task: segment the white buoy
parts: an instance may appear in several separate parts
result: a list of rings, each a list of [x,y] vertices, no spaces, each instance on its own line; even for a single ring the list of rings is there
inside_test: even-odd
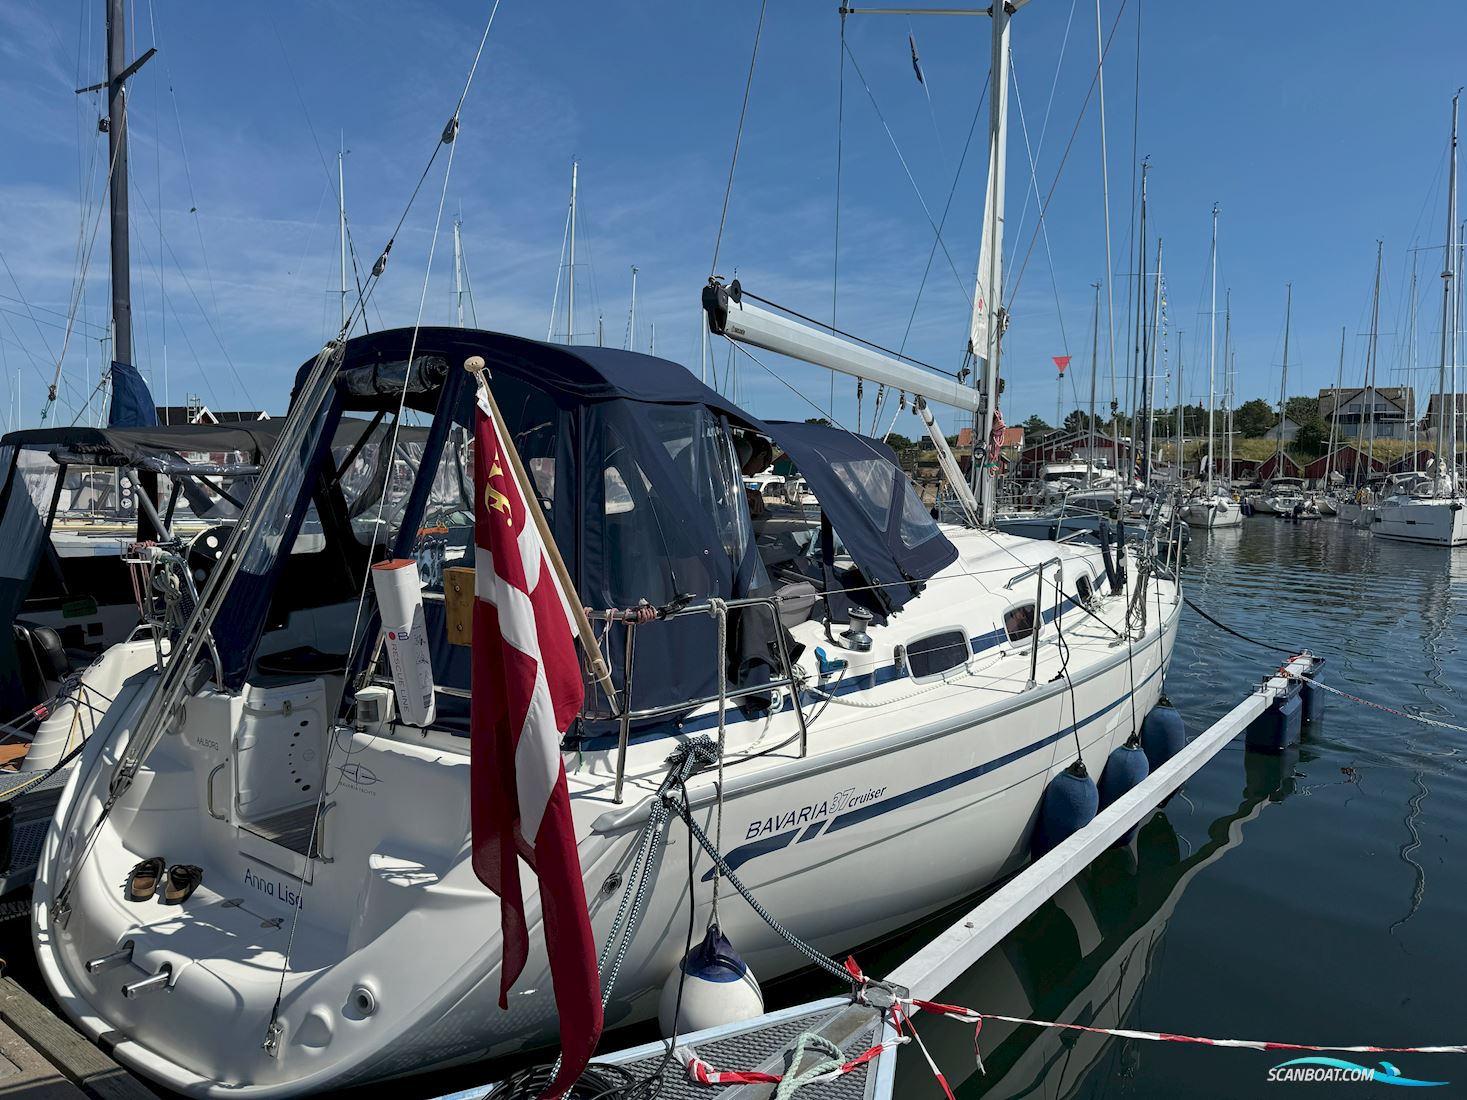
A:
[[[659,1008],[659,1024],[663,1035],[668,1037],[751,1019],[764,1014],[764,1002],[757,979],[715,923],[710,925],[702,942],[694,947],[668,977],[662,989]],[[677,1001],[681,985],[681,1006]]]

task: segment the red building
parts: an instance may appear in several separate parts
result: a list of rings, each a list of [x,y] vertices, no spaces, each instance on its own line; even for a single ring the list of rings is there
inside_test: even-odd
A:
[[[1326,477],[1327,472],[1336,472],[1348,482],[1353,483],[1358,477],[1362,479],[1383,476],[1386,471],[1386,464],[1380,459],[1371,459],[1367,451],[1358,448],[1351,443],[1336,448],[1332,457],[1321,457],[1308,464],[1301,475],[1307,479],[1322,483]]]

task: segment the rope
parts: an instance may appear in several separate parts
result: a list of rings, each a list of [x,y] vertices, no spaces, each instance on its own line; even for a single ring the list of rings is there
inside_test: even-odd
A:
[[[762,0],[750,61],[732,156],[710,270],[710,278],[716,271],[725,226],[746,117],[768,0]]]
[[[1265,649],[1293,656],[1297,655],[1298,650],[1270,644],[1244,634],[1237,630],[1226,625],[1205,611],[1184,594],[1183,599],[1187,606],[1209,623],[1229,634]]]
[[[763,906],[742,882],[717,848],[697,824],[688,805],[685,801],[670,807],[683,818],[690,832],[713,860],[716,868],[745,900],[759,917],[778,935],[815,965],[843,981],[850,981],[850,973],[832,958],[806,942],[784,927]]]
[[[1457,732],[1467,733],[1467,727],[1397,709],[1345,692],[1307,674],[1291,672],[1285,669],[1279,673],[1287,678],[1305,681],[1313,686],[1361,705],[1386,713],[1435,727],[1451,730]]]
[[[804,1085],[828,1078],[833,1074],[838,1075],[845,1063],[844,1051],[825,1036],[805,1030],[798,1036],[790,1057],[791,1072],[783,1076],[774,1094],[773,1100],[789,1100]],[[815,1049],[826,1056],[803,1070],[796,1070],[809,1049]]]
[[[11,788],[0,794],[0,802],[11,800],[20,793],[54,776],[62,769],[73,761],[85,748],[87,742],[83,741],[60,759],[48,770]]]

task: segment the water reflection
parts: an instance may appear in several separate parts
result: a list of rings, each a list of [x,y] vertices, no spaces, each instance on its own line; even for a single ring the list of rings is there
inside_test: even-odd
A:
[[[1254,518],[1239,529],[1195,533],[1183,570],[1188,595],[1211,614],[1249,636],[1325,655],[1327,682],[1384,710],[1330,696],[1323,720],[1306,729],[1302,754],[1272,758],[1232,746],[1189,782],[1187,793],[1147,823],[1132,848],[1109,852],[940,998],[1014,1016],[1228,1037],[1399,1045],[1451,1042],[1450,1022],[1460,1015],[1460,968],[1450,963],[1467,913],[1467,889],[1454,843],[1467,833],[1467,737],[1455,730],[1412,722],[1410,714],[1467,726],[1461,641],[1467,625],[1467,552],[1387,542],[1336,521],[1293,524]],[[923,1036],[962,1097],[1231,1097],[1262,1094],[1274,1055],[1135,1041],[989,1022],[981,1034],[987,1077],[975,1072],[970,1031],[948,1021],[922,1021]],[[1195,734],[1229,710],[1281,657],[1214,629],[1187,611],[1166,687]],[[899,1059],[898,1096],[936,1094],[921,1058]],[[1403,1070],[1438,1081],[1464,1075],[1451,1059],[1404,1057]]]
[[[1287,754],[1228,753],[1217,766],[1242,771],[1237,807],[1209,823],[1205,841],[1190,851],[1164,809],[1150,817],[1130,846],[1110,849],[944,993],[942,999],[1008,1015],[1101,1027],[1126,1027],[1176,906],[1191,879],[1242,841],[1245,826],[1267,806],[1285,800],[1295,789],[1299,751]],[[1108,1037],[989,1021],[982,1028],[981,1043],[986,1076],[975,1071],[970,1033],[957,1025],[925,1021],[922,1035],[962,1098],[1022,1097],[1038,1091],[1047,1096],[1069,1096],[1116,1044]],[[919,1095],[926,1069],[921,1059],[898,1059],[897,1096]]]

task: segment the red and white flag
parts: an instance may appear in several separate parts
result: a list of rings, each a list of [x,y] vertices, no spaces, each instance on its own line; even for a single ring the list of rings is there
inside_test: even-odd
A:
[[[503,953],[500,1007],[528,959],[528,937],[518,860],[528,863],[538,878],[545,937],[561,1030],[562,1058],[559,1074],[544,1095],[559,1097],[576,1080],[594,1052],[603,1023],[598,970],[559,743],[583,704],[584,687],[567,605],[534,520],[525,488],[518,483],[495,419],[482,391],[476,416],[475,457],[475,599],[472,642],[471,765],[472,863],[478,878],[501,898]]]

